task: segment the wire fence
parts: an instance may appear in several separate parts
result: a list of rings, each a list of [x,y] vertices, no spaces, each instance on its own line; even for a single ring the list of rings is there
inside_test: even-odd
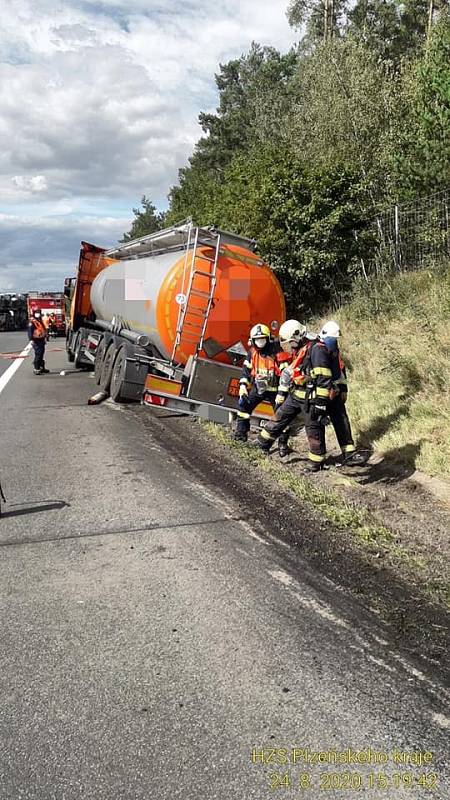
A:
[[[374,257],[362,265],[363,271],[367,274],[377,275],[394,271],[399,272],[426,268],[443,263],[450,258],[450,188],[415,201],[395,206],[377,216],[372,222],[371,227],[376,241]]]

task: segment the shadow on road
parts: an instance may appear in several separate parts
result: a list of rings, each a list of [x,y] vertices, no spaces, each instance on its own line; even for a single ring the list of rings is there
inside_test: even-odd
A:
[[[13,504],[13,510],[0,513],[2,519],[7,518],[31,514],[53,510],[60,510],[71,505],[63,501],[55,501],[53,502],[44,503],[37,505]]]

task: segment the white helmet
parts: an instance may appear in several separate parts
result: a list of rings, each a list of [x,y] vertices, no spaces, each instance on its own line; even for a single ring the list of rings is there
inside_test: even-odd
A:
[[[292,349],[298,347],[301,341],[306,336],[306,327],[297,320],[290,319],[282,324],[279,330],[279,337],[282,348],[287,352],[292,352]]]
[[[337,322],[333,320],[326,322],[320,333],[320,338],[324,338],[328,337],[337,338],[341,336],[340,328]]]

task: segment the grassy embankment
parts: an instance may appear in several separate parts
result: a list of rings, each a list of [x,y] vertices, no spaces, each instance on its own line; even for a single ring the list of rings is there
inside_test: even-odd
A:
[[[342,326],[342,349],[348,365],[349,389],[348,411],[358,443],[384,453],[385,463],[418,469],[428,474],[450,479],[450,268],[436,272],[425,271],[388,277],[357,295],[352,302],[332,313]]]
[[[438,475],[448,480],[450,476],[450,269],[437,272],[421,272],[388,277],[369,290],[357,294],[352,302],[330,314],[340,322],[343,331],[342,348],[346,358],[350,388],[349,397],[349,414],[359,447],[369,447],[384,454],[384,464],[406,476],[418,469],[430,475]],[[211,424],[207,428],[215,438],[239,452],[240,457],[258,467],[339,529],[348,531],[369,554],[382,555],[384,562],[415,583],[419,583],[430,598],[450,608],[450,586],[442,568],[436,571],[433,553],[425,559],[417,554],[415,539],[400,541],[397,534],[383,523],[378,514],[350,500],[332,487],[322,486],[302,476],[291,466],[267,459],[243,446],[231,442],[226,431]],[[310,322],[311,329],[317,329],[323,319]]]

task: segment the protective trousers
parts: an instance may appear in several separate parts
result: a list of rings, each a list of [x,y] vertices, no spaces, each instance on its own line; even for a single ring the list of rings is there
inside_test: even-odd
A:
[[[36,370],[41,369],[45,367],[44,355],[45,351],[45,339],[40,339],[38,340],[32,340],[32,346],[34,350],[35,355],[33,365]]]
[[[251,415],[258,404],[264,401],[270,403],[275,411],[275,400],[276,392],[266,392],[262,395],[258,394],[253,386],[247,398],[241,398],[240,407],[237,416],[237,421],[235,438],[241,441],[247,441],[248,435],[250,428],[250,419]],[[289,431],[284,431],[281,441],[287,443]]]
[[[299,399],[292,395],[289,395],[280,408],[276,411],[274,420],[269,421],[261,431],[258,437],[258,445],[263,450],[269,450],[276,439],[281,439],[285,430],[293,421],[297,417],[304,412],[304,401]]]
[[[332,424],[339,444],[343,454],[347,454],[355,451],[355,446],[353,441],[349,419],[346,410],[345,405],[339,395],[327,404],[327,412]],[[309,446],[309,459],[314,462],[320,464],[325,461],[326,453],[326,444],[325,427],[320,419],[317,419],[314,410],[314,406],[312,406],[309,412],[305,416],[305,428]]]
[[[345,404],[339,394],[329,404],[328,412],[340,447],[343,454],[353,453],[356,450],[353,438],[349,419],[347,413]]]

